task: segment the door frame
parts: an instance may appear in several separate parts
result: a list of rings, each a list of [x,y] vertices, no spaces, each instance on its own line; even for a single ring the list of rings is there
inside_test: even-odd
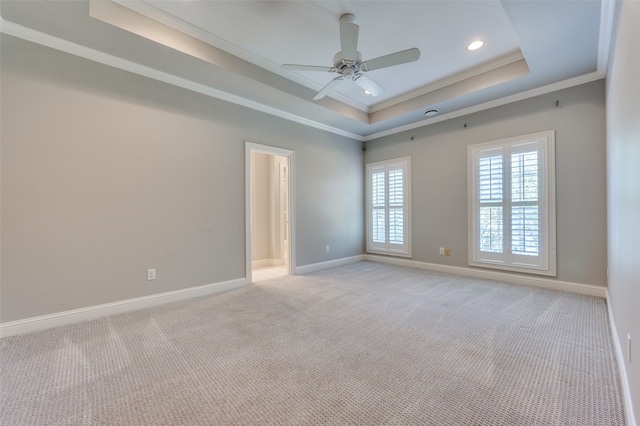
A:
[[[251,199],[251,153],[255,152],[286,157],[288,160],[288,205],[289,214],[288,233],[289,237],[288,241],[289,261],[287,266],[289,275],[293,275],[295,271],[296,260],[295,259],[295,192],[295,152],[291,150],[245,141],[245,276],[248,284],[252,283],[252,245],[251,238],[252,234],[251,217],[252,206]]]

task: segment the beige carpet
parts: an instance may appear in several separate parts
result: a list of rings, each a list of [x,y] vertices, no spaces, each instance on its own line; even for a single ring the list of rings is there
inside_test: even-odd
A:
[[[597,298],[364,262],[302,276],[283,277],[222,294],[0,340],[1,384],[0,425],[98,424],[103,425],[280,425],[295,424],[412,425],[621,425],[625,423],[618,373],[611,342],[605,301]]]

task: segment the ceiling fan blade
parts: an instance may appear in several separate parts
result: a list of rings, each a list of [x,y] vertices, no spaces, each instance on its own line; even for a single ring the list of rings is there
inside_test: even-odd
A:
[[[341,16],[340,21],[340,35],[342,59],[346,61],[356,61],[357,57],[357,46],[359,30],[359,26],[357,24],[356,17],[352,14],[348,13]]]
[[[287,64],[283,64],[281,67],[284,69],[290,70],[311,71],[331,72],[335,69],[333,67],[321,66],[307,65]]]
[[[314,96],[313,100],[317,100],[322,98],[332,90],[340,81],[344,80],[344,76],[340,76],[335,78],[331,81]]]
[[[418,48],[414,48],[402,51],[383,56],[366,61],[362,63],[360,69],[364,71],[370,71],[406,63],[418,60],[420,56],[420,52]]]
[[[363,74],[357,74],[353,79],[355,83],[363,89],[369,94],[373,96],[377,96],[383,93],[385,89],[377,83],[368,77]]]

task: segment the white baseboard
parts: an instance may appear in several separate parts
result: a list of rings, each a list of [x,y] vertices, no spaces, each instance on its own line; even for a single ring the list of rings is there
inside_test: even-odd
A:
[[[606,287],[602,287],[593,285],[563,281],[553,279],[501,272],[497,272],[476,268],[472,268],[444,265],[422,262],[406,259],[375,255],[365,254],[362,259],[376,262],[422,269],[492,280],[536,287],[558,290],[604,298],[606,297]]]
[[[218,293],[238,288],[248,284],[245,278],[232,280],[195,287],[115,302],[30,318],[8,322],[0,324],[0,338],[42,330],[58,326],[90,320],[102,317],[126,312],[196,297]]]
[[[364,260],[363,255],[355,256],[337,259],[324,262],[301,266],[295,268],[295,275],[304,274],[313,272],[334,267],[354,263],[359,261]]]
[[[625,351],[621,345],[615,323],[608,292],[608,289],[606,292],[606,298],[609,321],[618,367],[624,400],[625,416],[628,426],[637,426],[634,414],[633,403],[626,368]]]

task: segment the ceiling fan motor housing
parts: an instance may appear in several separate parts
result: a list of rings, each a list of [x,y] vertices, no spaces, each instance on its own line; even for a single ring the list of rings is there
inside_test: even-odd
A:
[[[346,78],[348,78],[359,72],[362,61],[362,57],[360,52],[358,50],[357,55],[357,59],[354,61],[350,61],[344,60],[342,56],[342,52],[338,52],[333,59],[334,63],[334,67],[337,73],[342,75]]]

